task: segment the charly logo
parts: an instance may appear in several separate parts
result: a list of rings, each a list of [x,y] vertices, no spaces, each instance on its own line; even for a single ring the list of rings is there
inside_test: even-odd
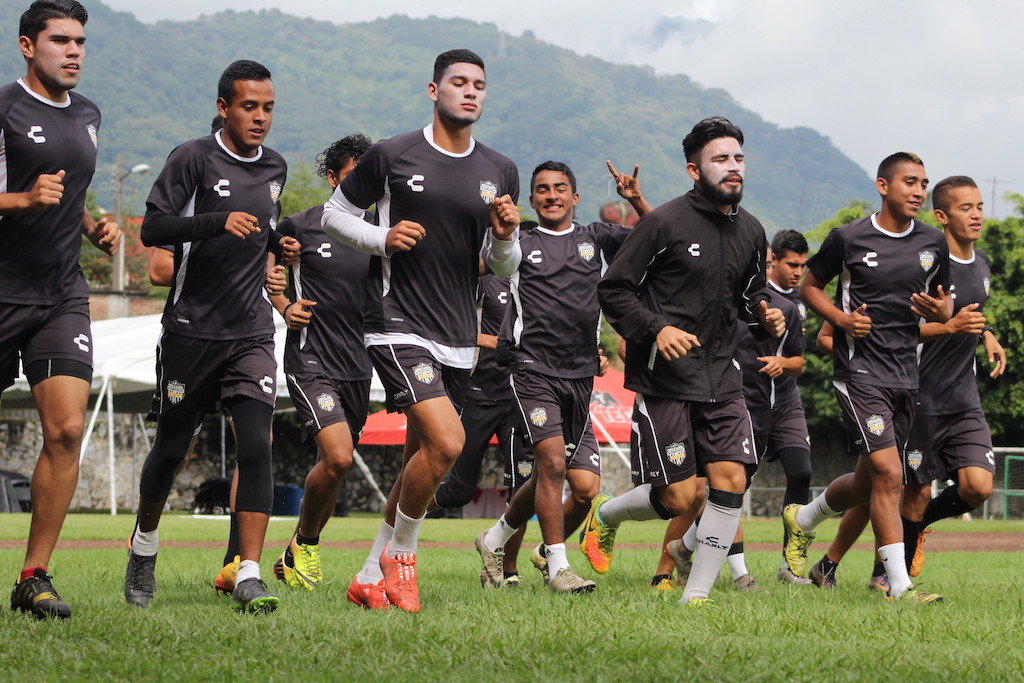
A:
[[[497,196],[497,187],[495,183],[489,180],[480,181],[480,196],[485,204],[491,204]]]
[[[927,271],[931,269],[935,262],[935,253],[929,250],[925,250],[920,252],[919,253],[919,262],[923,270]]]
[[[414,366],[413,371],[415,378],[419,381],[425,384],[429,384],[433,382],[435,378],[435,372],[433,366],[430,364],[425,362]]]
[[[280,196],[281,192],[281,184],[276,181],[270,181],[269,186],[270,194],[272,202],[276,202]]]
[[[594,244],[587,242],[577,243],[577,248],[580,256],[589,263],[595,257],[595,249]]]
[[[46,137],[42,134],[43,130],[41,126],[33,125],[27,134],[27,136],[31,139],[37,144],[41,144],[46,142]]]
[[[869,417],[865,423],[868,429],[873,435],[878,436],[883,433],[885,426],[883,418],[877,414]]]
[[[96,127],[92,124],[87,124],[86,129],[89,136],[95,148],[99,149],[98,148],[98,140],[97,131]]]
[[[521,478],[527,478],[531,476],[533,471],[533,462],[528,460],[521,460],[516,463],[517,472]]]
[[[213,190],[221,197],[228,197],[232,194],[228,188],[230,185],[230,181],[222,178],[213,186]]]
[[[185,391],[185,385],[177,380],[172,380],[167,383],[166,392],[168,398],[172,404],[176,404],[183,400]]]
[[[547,421],[547,416],[545,408],[538,406],[531,410],[529,416],[532,423],[540,428],[545,425]]]
[[[684,444],[679,442],[674,442],[666,446],[665,452],[670,462],[674,465],[678,466],[682,464],[686,457],[686,449]]]
[[[324,393],[316,397],[317,403],[322,410],[326,412],[331,412],[335,407],[334,396]]]
[[[918,470],[922,463],[923,459],[922,451],[918,450],[912,450],[907,452],[907,456],[906,457],[908,466],[915,471]]]

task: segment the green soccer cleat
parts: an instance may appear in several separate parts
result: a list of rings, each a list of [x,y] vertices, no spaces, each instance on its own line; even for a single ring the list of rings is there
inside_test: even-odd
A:
[[[807,556],[809,547],[815,536],[813,533],[803,531],[796,522],[796,513],[803,505],[793,503],[785,507],[782,515],[784,527],[788,535],[784,551],[784,557],[793,574],[800,577],[804,576],[806,572]]]
[[[314,590],[322,578],[320,553],[318,545],[308,544],[299,544],[294,537],[289,545],[274,564],[273,571],[276,578],[291,587],[297,589]]]
[[[943,601],[943,597],[937,594],[924,592],[911,586],[898,597],[893,597],[891,589],[885,594],[888,600],[894,602],[901,602],[923,604],[939,603]]]
[[[580,547],[595,572],[603,574],[609,571],[614,551],[615,538],[618,526],[606,524],[601,520],[599,509],[604,503],[613,497],[608,494],[602,493],[595,497],[592,501],[590,510],[585,520],[580,533]]]
[[[235,610],[250,613],[267,613],[275,611],[280,603],[280,598],[269,592],[263,581],[258,578],[250,578],[237,584],[232,594]]]
[[[71,608],[62,601],[52,585],[52,578],[43,568],[36,568],[33,575],[16,583],[11,595],[11,609],[26,612],[30,612],[40,620],[51,618],[68,619],[71,615]]]

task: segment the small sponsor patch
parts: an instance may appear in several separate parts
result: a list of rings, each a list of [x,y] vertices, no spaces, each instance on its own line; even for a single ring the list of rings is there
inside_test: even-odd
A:
[[[589,262],[595,257],[595,245],[589,242],[577,243],[577,247],[579,254],[585,261]]]
[[[918,450],[912,450],[908,452],[906,457],[908,466],[915,471],[918,470],[922,463],[923,459],[922,451]]]
[[[920,252],[919,253],[919,261],[922,268],[926,271],[931,269],[935,262],[935,253],[929,250],[925,250]]]
[[[485,204],[490,204],[497,198],[497,187],[495,183],[488,180],[480,181],[480,196]]]
[[[183,400],[185,391],[185,385],[182,383],[175,380],[172,380],[167,383],[166,391],[168,399],[172,404],[176,404]]]
[[[528,460],[521,460],[516,463],[517,472],[520,477],[525,479],[531,476],[533,471],[533,462]]]
[[[678,466],[682,464],[686,457],[686,449],[684,444],[679,442],[674,442],[666,446],[666,455],[672,464]]]
[[[280,196],[281,192],[281,184],[276,181],[270,181],[269,185],[271,200],[276,202]]]
[[[877,414],[869,417],[865,423],[868,429],[873,435],[878,436],[883,433],[885,426],[883,418]]]
[[[547,414],[544,407],[539,406],[531,409],[529,416],[532,423],[540,428],[545,425],[547,421]]]
[[[433,367],[431,364],[424,362],[413,367],[413,372],[416,379],[425,384],[429,384],[433,382],[435,378],[435,372]]]
[[[331,412],[335,407],[334,397],[329,394],[324,393],[316,397],[317,402],[322,411]]]

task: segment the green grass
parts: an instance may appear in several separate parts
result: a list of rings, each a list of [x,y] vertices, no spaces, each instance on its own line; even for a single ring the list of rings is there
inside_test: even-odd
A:
[[[527,680],[645,681],[650,680],[1019,680],[1023,671],[1024,593],[1019,586],[1023,553],[931,553],[928,558],[926,588],[944,593],[947,603],[931,606],[893,605],[863,587],[872,562],[868,552],[854,552],[842,563],[838,588],[830,593],[775,583],[776,552],[748,552],[748,565],[767,592],[744,596],[733,591],[726,570],[714,590],[715,606],[698,610],[677,605],[679,590],[668,595],[645,588],[656,563],[662,523],[623,525],[619,542],[651,544],[639,549],[619,548],[611,573],[597,578],[599,590],[588,596],[560,596],[545,590],[524,552],[519,566],[527,582],[518,592],[483,591],[478,584],[479,560],[470,543],[486,522],[479,520],[427,520],[421,540],[464,543],[464,549],[423,548],[419,563],[423,613],[367,612],[345,602],[346,584],[365,558],[365,550],[324,549],[326,580],[315,593],[295,592],[272,580],[284,600],[273,615],[237,615],[210,587],[223,553],[222,549],[165,547],[160,554],[157,598],[146,611],[128,607],[121,598],[125,558],[123,547],[58,551],[51,567],[58,588],[76,612],[66,623],[43,622],[5,610],[0,619],[0,680],[227,680],[233,677],[256,681],[380,680],[398,681]],[[131,516],[72,515],[62,538],[122,540],[131,529]],[[226,537],[227,522],[170,515],[160,527],[163,541],[219,541]],[[368,540],[375,534],[380,518],[361,516],[331,520],[324,540]],[[263,564],[264,578],[293,529],[294,520],[272,521]],[[935,529],[1024,532],[1020,522],[946,522]],[[754,520],[744,525],[749,542],[775,542],[781,534],[777,520]],[[21,540],[27,532],[27,515],[1,515],[0,538]],[[13,577],[21,566],[23,548],[0,550],[0,576]],[[570,548],[570,559],[582,576],[593,576],[579,550]],[[831,521],[821,526],[819,540],[827,541],[837,526]],[[811,555],[816,557],[826,546],[816,542]],[[538,540],[534,524],[527,539]]]

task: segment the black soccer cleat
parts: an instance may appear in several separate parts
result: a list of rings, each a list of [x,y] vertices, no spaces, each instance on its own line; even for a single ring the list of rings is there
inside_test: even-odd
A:
[[[61,600],[51,582],[52,577],[42,568],[36,568],[33,575],[16,583],[11,595],[11,609],[34,614],[40,620],[51,618],[68,619],[71,615],[71,608]]]

